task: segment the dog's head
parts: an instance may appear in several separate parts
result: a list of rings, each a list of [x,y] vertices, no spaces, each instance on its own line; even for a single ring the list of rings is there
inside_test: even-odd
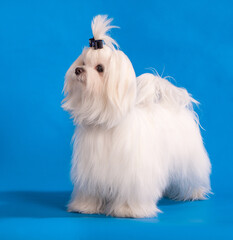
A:
[[[92,24],[93,39],[90,39],[90,47],[84,49],[82,53],[70,67],[66,74],[64,88],[65,98],[62,105],[64,109],[70,112],[76,124],[93,125],[104,125],[109,128],[118,124],[121,119],[128,113],[135,104],[136,92],[136,76],[132,64],[126,55],[121,51],[114,47],[118,45],[111,37],[107,35],[108,30],[115,27],[109,25],[113,19],[107,19],[107,16],[98,15],[93,19]]]

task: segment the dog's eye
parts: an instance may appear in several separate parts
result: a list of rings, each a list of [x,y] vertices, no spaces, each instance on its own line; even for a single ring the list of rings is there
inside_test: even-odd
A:
[[[103,65],[100,64],[96,66],[96,70],[100,73],[104,72],[104,68]]]

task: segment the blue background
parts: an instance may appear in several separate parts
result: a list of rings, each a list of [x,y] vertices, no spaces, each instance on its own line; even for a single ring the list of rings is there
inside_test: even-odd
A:
[[[0,122],[0,239],[69,239],[125,238],[129,237],[151,239],[157,239],[169,237],[185,239],[215,237],[225,239],[233,237],[233,199],[232,174],[233,96],[232,92],[233,80],[233,2],[224,0],[218,1],[199,0],[195,1],[176,0],[142,1],[126,1],[120,0],[115,2],[99,0],[74,1],[26,1],[0,0],[0,74],[1,94],[0,107],[1,111]],[[92,36],[90,24],[93,17],[98,14],[107,14],[114,19],[114,24],[122,28],[112,30],[112,35],[117,41],[124,52],[129,56],[138,75],[146,72],[148,67],[153,67],[164,76],[173,76],[178,86],[185,87],[201,104],[197,110],[202,125],[206,131],[202,131],[206,147],[213,165],[213,170],[211,178],[214,195],[207,201],[181,203],[163,199],[158,206],[165,212],[154,219],[119,219],[95,215],[91,216],[65,212],[65,205],[68,200],[72,187],[69,177],[70,161],[72,147],[70,143],[74,128],[68,114],[61,109],[62,91],[65,72],[81,52],[82,48],[88,44],[88,39]]]

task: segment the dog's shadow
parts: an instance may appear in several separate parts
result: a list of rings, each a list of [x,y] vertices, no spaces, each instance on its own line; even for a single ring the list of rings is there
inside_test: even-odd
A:
[[[71,194],[71,191],[47,192],[21,191],[12,191],[10,192],[0,192],[0,218],[35,218],[54,218],[59,217],[63,218],[83,217],[87,218],[91,217],[100,218],[107,217],[104,215],[100,215],[94,214],[90,215],[86,214],[70,213],[66,211],[66,206]],[[159,201],[158,205],[159,207],[164,206],[172,205],[181,203],[164,198]]]

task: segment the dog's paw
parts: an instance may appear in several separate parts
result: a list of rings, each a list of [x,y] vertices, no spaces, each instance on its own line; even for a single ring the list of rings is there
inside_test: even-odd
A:
[[[135,206],[129,206],[128,204],[124,204],[114,208],[110,215],[117,217],[132,218],[149,218],[157,216],[157,212],[161,212],[155,205],[147,206],[139,206],[141,205]]]
[[[90,198],[86,198],[88,199],[76,199],[70,202],[68,205],[67,211],[70,212],[76,212],[88,214],[97,214],[101,213],[100,210],[100,204],[98,200],[96,199]]]

